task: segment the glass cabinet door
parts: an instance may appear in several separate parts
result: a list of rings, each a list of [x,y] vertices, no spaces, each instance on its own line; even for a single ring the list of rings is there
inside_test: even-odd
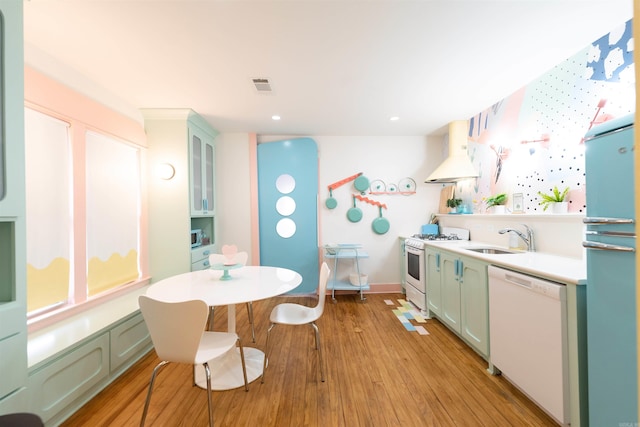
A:
[[[194,213],[203,211],[203,193],[202,182],[203,178],[202,161],[202,140],[196,134],[191,134],[191,171],[192,210]]]

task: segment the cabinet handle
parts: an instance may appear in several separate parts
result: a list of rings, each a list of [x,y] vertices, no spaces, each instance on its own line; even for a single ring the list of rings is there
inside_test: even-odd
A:
[[[455,260],[454,263],[454,270],[455,280],[458,281],[459,281],[459,260]]]
[[[204,255],[206,256],[210,254],[210,250],[206,250],[203,252],[203,256]]]
[[[439,272],[440,272],[440,253],[437,253],[436,256],[436,271]]]
[[[204,211],[208,211],[208,199],[203,199],[203,209]]]
[[[208,260],[204,261],[203,265],[206,267],[210,267],[208,266],[210,265]]]
[[[463,261],[461,260],[459,260],[459,266],[458,270],[459,282],[462,283],[463,281]]]

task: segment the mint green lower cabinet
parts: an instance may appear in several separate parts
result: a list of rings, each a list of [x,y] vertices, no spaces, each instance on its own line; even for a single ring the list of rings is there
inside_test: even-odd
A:
[[[27,359],[25,350],[27,346],[26,321],[25,310],[24,306],[15,302],[1,304],[0,313],[0,322],[2,322],[2,332],[3,336],[0,336],[0,371],[2,374],[0,381],[0,396],[5,397],[23,387],[26,381],[27,375]],[[21,326],[15,319],[24,319]]]
[[[114,327],[110,332],[110,372],[114,373],[120,370],[128,368],[129,364],[126,364],[133,358],[149,351],[151,344],[151,339],[142,315],[139,313],[133,317]]]
[[[465,258],[460,258],[461,265],[459,269],[461,273],[459,278],[460,290],[461,332],[462,337],[482,355],[487,357],[489,353],[488,287],[487,264],[473,259]]]
[[[448,327],[487,360],[489,353],[488,287],[487,264],[478,260],[433,248],[426,248],[425,252],[427,269],[427,280],[428,292],[427,297],[429,310]]]
[[[29,373],[26,390],[29,412],[35,412],[42,418],[46,425],[59,425],[153,348],[152,343],[142,315],[137,311],[113,324],[83,341],[56,354],[32,367]],[[23,406],[14,405],[12,412]]]
[[[28,379],[28,388],[30,392],[30,406],[33,412],[37,413],[45,423],[57,424],[55,417],[63,410],[79,399],[83,400],[74,409],[78,409],[85,401],[83,397],[90,393],[92,389],[109,378],[109,333],[106,332],[98,336],[60,356],[33,372]]]
[[[442,303],[442,319],[451,329],[460,334],[461,330],[460,323],[461,318],[460,307],[461,293],[458,272],[458,256],[445,252],[441,252],[441,281]]]
[[[442,301],[441,278],[441,257],[440,252],[427,247],[426,249],[425,247],[427,291],[427,303],[429,311],[439,317],[442,316]]]

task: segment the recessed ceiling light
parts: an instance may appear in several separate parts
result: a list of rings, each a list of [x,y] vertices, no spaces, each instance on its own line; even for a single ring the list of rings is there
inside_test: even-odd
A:
[[[273,120],[277,121],[281,119],[282,118],[278,115],[273,115],[272,117],[272,121]]]
[[[391,118],[390,116],[390,121],[398,121],[399,119],[399,117],[397,116],[392,116]]]

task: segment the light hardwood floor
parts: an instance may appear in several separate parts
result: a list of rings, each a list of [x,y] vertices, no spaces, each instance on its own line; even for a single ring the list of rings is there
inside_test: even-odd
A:
[[[318,323],[321,332],[327,372],[327,382],[320,381],[311,328],[278,326],[272,331],[273,346],[265,384],[258,380],[249,384],[249,392],[239,389],[213,393],[214,419],[217,426],[345,426],[404,426],[557,426],[555,422],[502,377],[487,373],[487,363],[437,320],[429,320],[426,327],[430,334],[424,336],[405,330],[384,300],[390,299],[397,305],[400,294],[369,295],[363,304],[354,294],[338,295],[335,305],[328,296],[324,314]],[[159,361],[152,351],[62,425],[69,426],[139,426],[151,371]],[[157,379],[146,425],[165,426],[207,426],[206,391],[191,386],[191,370],[190,366],[170,364],[160,373]],[[264,348],[269,313],[276,303],[296,302],[314,306],[315,300],[310,297],[280,297],[254,303],[257,340],[256,347]],[[238,330],[246,346],[253,346],[244,306],[238,306]],[[215,329],[224,329],[226,322],[226,308],[216,309]]]

